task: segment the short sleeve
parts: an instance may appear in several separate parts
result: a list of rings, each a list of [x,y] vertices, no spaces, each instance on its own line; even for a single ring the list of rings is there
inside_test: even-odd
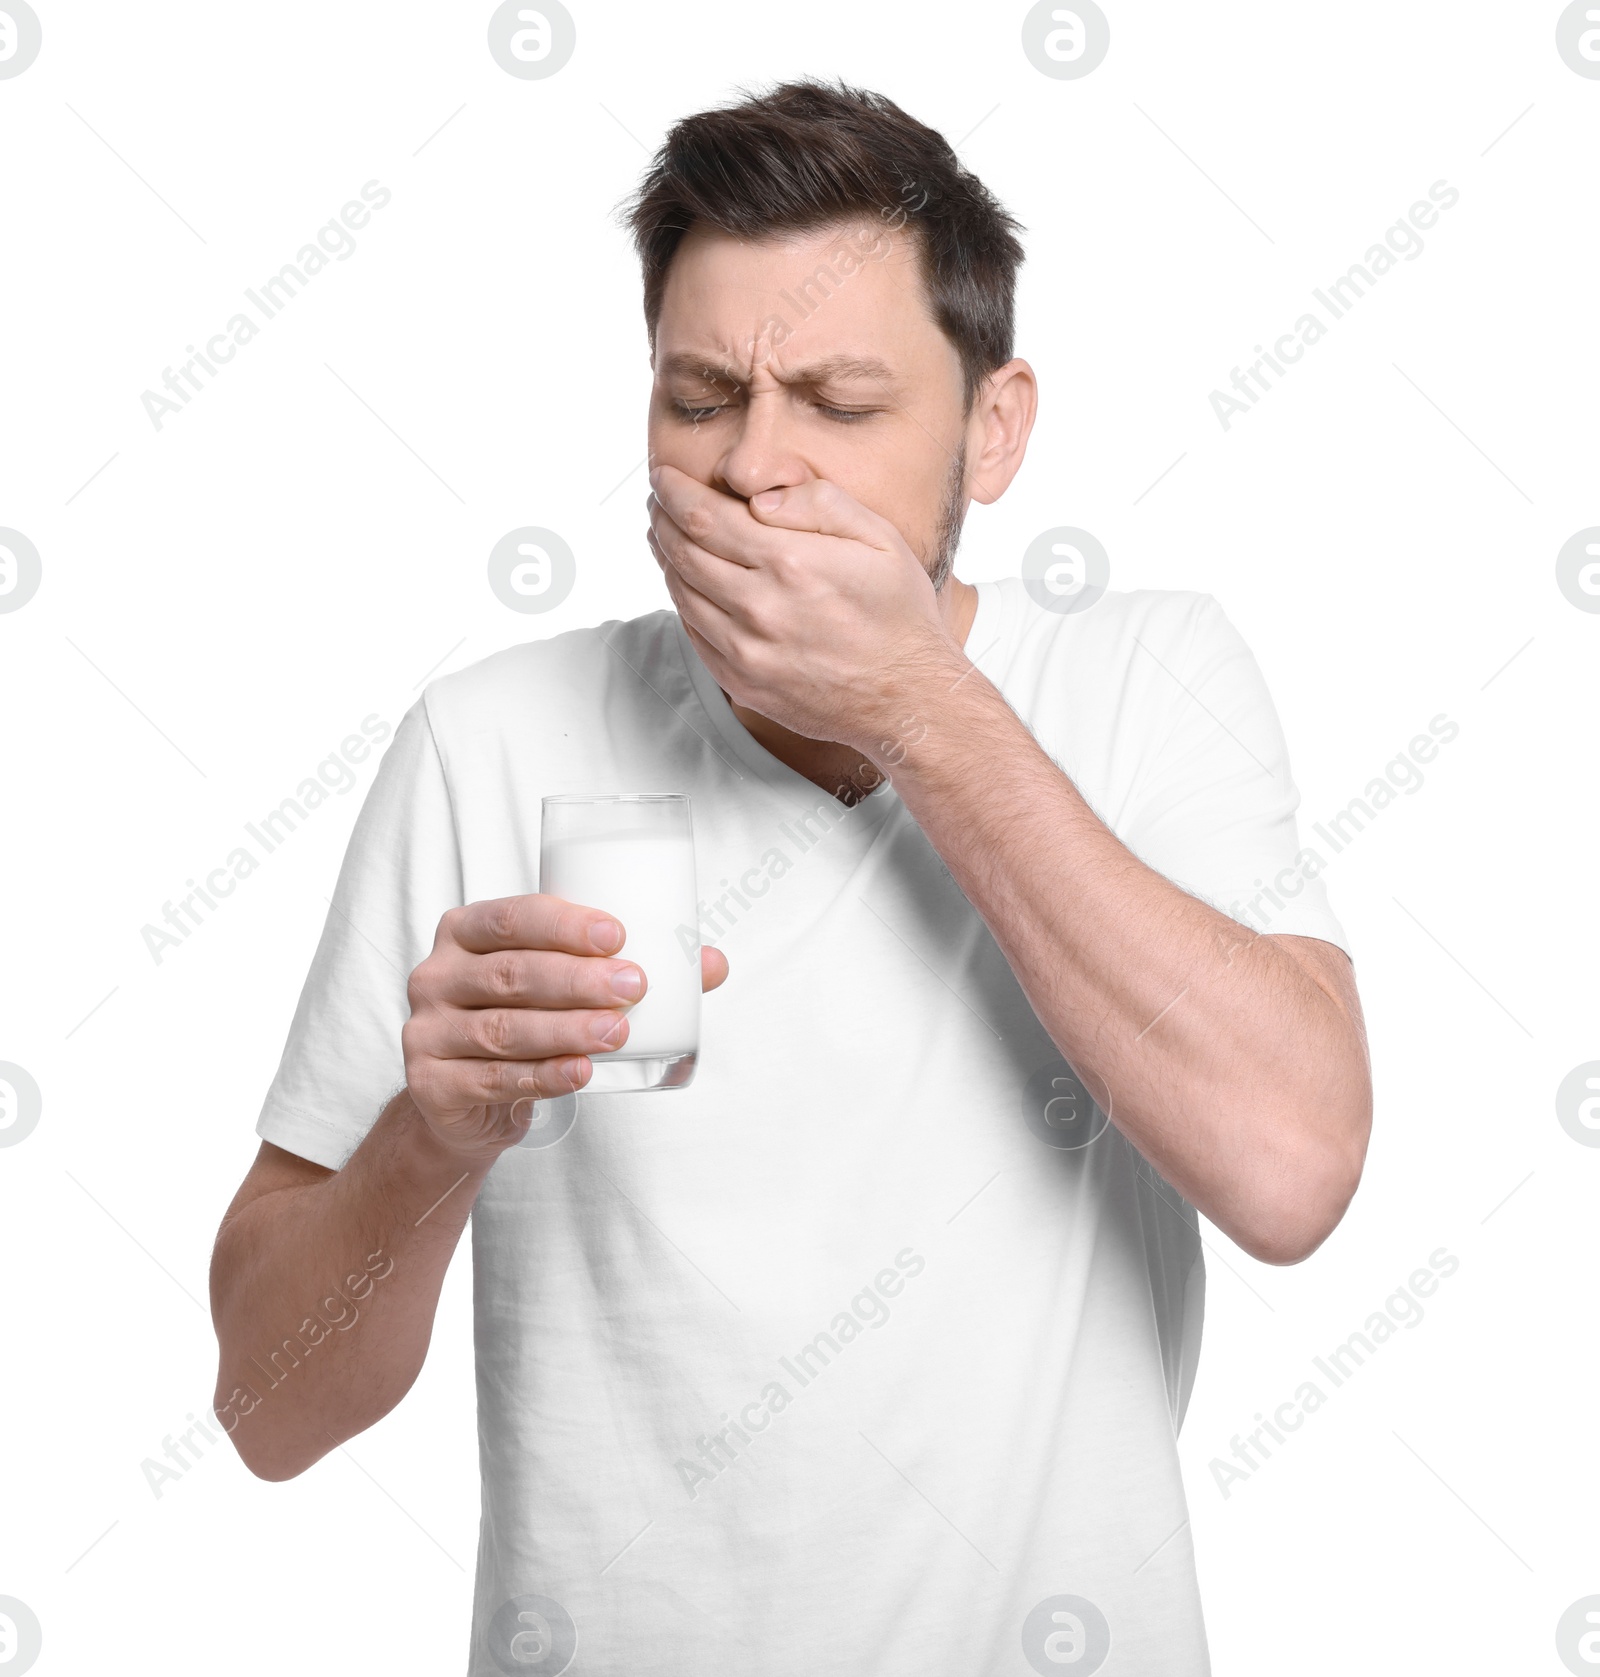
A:
[[[401,1029],[409,1016],[407,986],[410,973],[432,948],[439,916],[462,901],[462,868],[450,794],[429,718],[426,692],[402,718],[355,823],[319,943],[303,987],[279,1065],[255,1128],[263,1139],[332,1170],[343,1165],[404,1081]]]
[[[1347,937],[1329,903],[1321,872],[1326,859],[1315,847],[1302,847],[1295,817],[1301,797],[1293,781],[1281,724],[1257,661],[1221,607],[1210,595],[1190,595],[1189,628],[1140,651],[1161,666],[1152,679],[1174,695],[1165,733],[1139,775],[1123,840],[1137,856],[1183,889],[1256,932],[1282,933],[1321,938],[1350,953]]]

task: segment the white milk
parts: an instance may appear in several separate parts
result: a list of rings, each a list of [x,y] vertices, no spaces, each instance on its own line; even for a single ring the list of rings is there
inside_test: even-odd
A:
[[[621,1050],[590,1055],[597,1066],[610,1061],[690,1053],[698,1049],[701,981],[693,840],[690,836],[623,833],[550,841],[542,849],[540,891],[613,915],[624,928],[625,944],[616,954],[637,964],[646,973],[647,991],[640,1001],[625,1009],[631,1031]],[[686,954],[679,927],[693,931],[692,949]]]

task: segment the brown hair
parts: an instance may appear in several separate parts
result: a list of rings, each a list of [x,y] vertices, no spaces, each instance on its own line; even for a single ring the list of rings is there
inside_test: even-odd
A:
[[[645,318],[653,351],[669,264],[684,234],[697,222],[746,240],[818,228],[868,212],[912,227],[933,317],[957,350],[963,373],[965,406],[969,412],[985,377],[1013,357],[1015,276],[1025,254],[1017,234],[1025,230],[959,160],[947,141],[881,94],[806,78],[682,119],[672,127],[626,210],[625,220],[642,263]]]

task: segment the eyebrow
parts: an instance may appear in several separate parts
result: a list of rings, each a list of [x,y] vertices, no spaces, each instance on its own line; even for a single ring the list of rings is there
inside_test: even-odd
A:
[[[885,385],[894,384],[894,374],[887,364],[876,358],[841,354],[810,362],[777,378],[784,385],[811,387],[837,381],[863,380]],[[714,357],[683,352],[666,357],[659,368],[661,377],[684,376],[694,378],[712,377],[742,386],[744,381],[733,374],[725,364],[719,367]]]

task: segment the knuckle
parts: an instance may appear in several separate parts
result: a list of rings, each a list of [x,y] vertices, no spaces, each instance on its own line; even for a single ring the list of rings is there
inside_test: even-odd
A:
[[[407,1086],[415,1102],[426,1110],[439,1111],[444,1109],[442,1098],[442,1069],[437,1061],[423,1055],[415,1064],[407,1063]]]
[[[747,688],[754,692],[764,691],[771,677],[775,672],[768,650],[772,643],[766,634],[752,623],[750,633],[740,638],[735,649],[737,664]]]
[[[500,951],[491,957],[487,972],[488,987],[495,996],[510,999],[519,993],[521,978],[521,963],[514,951]]]
[[[417,1024],[414,1018],[408,1020],[402,1025],[400,1034],[403,1059],[408,1067],[421,1056],[422,1050]]]
[[[512,1043],[514,1022],[511,1010],[500,1008],[481,1010],[476,1023],[476,1035],[479,1045],[495,1055],[504,1055]]]
[[[438,969],[431,957],[418,965],[408,977],[406,992],[408,1003],[414,1015],[433,1006],[433,999],[438,987]]]
[[[435,948],[444,943],[453,944],[459,942],[459,936],[467,911],[463,906],[452,906],[441,915],[436,932]]]
[[[509,941],[516,932],[518,921],[517,898],[500,898],[486,905],[487,922],[488,930],[497,941]]]
[[[509,1081],[509,1068],[504,1062],[496,1061],[469,1062],[469,1085],[477,1103],[495,1101],[503,1094]]]

